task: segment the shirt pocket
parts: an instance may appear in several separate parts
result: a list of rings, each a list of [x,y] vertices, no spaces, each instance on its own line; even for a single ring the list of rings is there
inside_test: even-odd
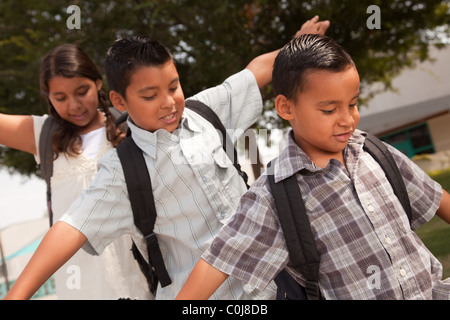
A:
[[[215,175],[214,179],[220,186],[221,192],[226,199],[225,203],[229,204],[226,209],[227,216],[234,214],[238,204],[241,197],[246,191],[246,187],[244,182],[242,178],[238,173],[230,159],[222,148],[214,150],[212,157],[213,156],[215,167]]]
[[[402,233],[406,234],[411,231],[411,229],[408,217],[399,200],[395,194],[394,191],[389,183],[383,187],[379,182],[375,182],[375,186],[379,194],[383,200],[382,207],[382,211],[386,214],[390,216],[388,220],[394,220],[397,227]]]

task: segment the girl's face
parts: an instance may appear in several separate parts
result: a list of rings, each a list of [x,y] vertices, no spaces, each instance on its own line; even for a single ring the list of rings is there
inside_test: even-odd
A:
[[[80,134],[86,133],[99,128],[103,126],[97,109],[99,104],[98,93],[102,86],[102,80],[94,81],[88,78],[80,77],[67,78],[62,76],[55,76],[50,79],[48,84],[49,90],[48,96],[55,109],[62,119],[80,127]]]

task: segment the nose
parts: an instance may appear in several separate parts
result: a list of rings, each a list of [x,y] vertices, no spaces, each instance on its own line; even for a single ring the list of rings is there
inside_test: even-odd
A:
[[[353,127],[356,121],[355,116],[355,110],[352,109],[354,108],[343,108],[343,109],[340,115],[339,121],[339,125],[343,127],[347,127],[348,128]]]
[[[69,96],[68,102],[69,100],[69,110],[78,110],[81,106],[82,105],[80,101],[74,96],[70,97]]]
[[[172,109],[175,104],[175,101],[173,96],[169,94],[167,94],[164,99],[161,106],[162,109]]]

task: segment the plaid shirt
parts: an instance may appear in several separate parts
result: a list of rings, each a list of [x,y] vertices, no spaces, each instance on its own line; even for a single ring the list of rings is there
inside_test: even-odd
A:
[[[347,168],[333,158],[324,169],[316,166],[296,144],[290,133],[287,147],[275,163],[275,182],[279,181],[299,172],[297,176],[320,257],[319,285],[323,298],[328,299],[448,299],[450,295],[450,279],[442,281],[442,266],[411,229],[406,213],[395,195],[383,171],[376,161],[362,149],[365,139],[363,132],[356,130],[344,152]],[[305,279],[288,265],[289,259],[284,237],[280,227],[266,175],[262,175],[242,199],[236,215],[229,223],[224,226],[210,248],[201,258],[221,271],[236,277],[253,286],[262,289],[286,266],[289,273],[304,285]],[[400,152],[389,146],[406,184],[413,212],[411,228],[415,229],[432,218],[439,206],[442,193],[441,187]]]

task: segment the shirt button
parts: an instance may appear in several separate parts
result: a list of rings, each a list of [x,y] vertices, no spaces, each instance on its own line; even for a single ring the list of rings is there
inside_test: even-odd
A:
[[[207,180],[208,179],[204,176],[201,177],[201,178],[203,182],[206,182]]]
[[[374,212],[374,208],[371,204],[370,206],[369,204],[368,209],[370,212]]]
[[[387,244],[391,244],[392,242],[391,238],[390,237],[386,237],[385,240]]]
[[[406,276],[406,270],[402,268],[400,270],[400,275],[402,276]]]

